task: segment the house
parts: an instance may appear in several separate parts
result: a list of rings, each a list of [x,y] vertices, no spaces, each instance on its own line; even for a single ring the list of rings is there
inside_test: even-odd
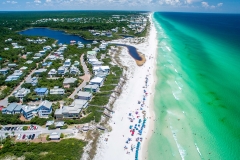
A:
[[[48,127],[54,124],[54,121],[52,120],[46,122],[46,127]]]
[[[7,77],[5,81],[5,82],[9,82],[17,80],[21,77],[19,76],[17,76],[11,75]]]
[[[78,47],[76,48],[84,48],[84,44],[78,44]]]
[[[63,84],[64,88],[69,88],[70,86],[70,84],[72,84],[76,82],[78,80],[75,78],[70,77],[72,78],[66,78],[64,79]]]
[[[105,73],[109,74],[110,70],[109,66],[95,66],[94,68],[93,66],[93,71],[95,75],[99,72],[102,71],[100,72],[105,72]]]
[[[106,32],[106,36],[108,37],[112,37],[112,32]]]
[[[52,50],[52,47],[50,46],[44,46],[43,49],[45,51]],[[54,46],[53,45],[53,47],[54,47]]]
[[[99,61],[95,61],[91,63],[93,67],[96,66],[102,66],[103,62]]]
[[[34,62],[31,60],[29,60],[24,63],[26,64],[32,64]]]
[[[65,90],[61,88],[60,88],[57,86],[56,86],[52,89],[50,89],[50,93],[51,95],[56,94],[54,95],[58,94],[56,95],[61,95],[65,94]]]
[[[101,44],[99,47],[100,50],[106,50],[106,45]]]
[[[54,55],[51,55],[47,58],[52,61],[53,61],[57,59],[58,58]]]
[[[39,51],[40,54],[44,55],[46,52],[44,49],[43,51]]]
[[[30,84],[33,86],[36,86],[38,82],[38,78],[36,77],[34,77],[30,78],[32,77],[28,78],[25,80],[25,83]]]
[[[50,67],[52,64],[52,62],[45,62],[41,64],[43,65],[41,66],[46,67]]]
[[[95,75],[95,77],[100,77],[105,79],[108,74],[107,72],[102,71],[98,71]]]
[[[2,113],[5,114],[20,114],[22,110],[22,105],[20,104],[14,103],[10,103],[7,107],[2,109]]]
[[[9,48],[4,48],[4,50],[9,50]]]
[[[50,140],[60,140],[60,134],[58,132],[54,132],[50,134],[49,137]]]
[[[87,56],[92,55],[92,56],[96,56],[97,54],[97,52],[95,51],[87,51]]]
[[[92,44],[97,44],[98,42],[97,41],[93,41]]]
[[[52,78],[50,77],[55,77],[57,73],[58,72],[54,69],[51,69],[48,73],[48,77],[49,77]]]
[[[31,119],[32,118],[35,116],[37,116],[37,111],[38,107],[34,105],[30,106],[26,105],[23,105],[22,108],[22,112],[23,116],[27,119]]]
[[[74,66],[71,66],[69,73],[70,71],[70,73],[75,75],[80,74],[80,72],[78,68]]]
[[[39,58],[43,56],[44,55],[40,53],[36,53],[34,56],[34,57],[38,57]]]
[[[87,107],[88,103],[88,101],[87,100],[75,99],[73,103],[69,106],[64,106],[59,109],[56,109],[55,113],[54,114],[56,118],[56,119],[69,118],[78,118],[80,117],[80,113],[82,109]]]
[[[47,69],[42,68],[37,70],[36,71],[35,69],[34,74],[38,75],[43,73],[47,71]]]
[[[64,124],[64,121],[57,121],[59,122],[55,122],[55,124],[56,128],[60,128],[64,126],[65,122]]]
[[[52,102],[46,100],[44,101],[38,106],[38,111],[37,109],[39,117],[44,118],[48,118],[48,117],[52,112]]]
[[[86,46],[87,48],[91,48],[91,44],[87,44]]]
[[[95,47],[96,48],[92,49],[92,51],[99,52],[101,50],[99,48]]]
[[[92,96],[92,93],[91,92],[87,92],[79,91],[77,95],[77,98],[75,99],[87,100],[91,100]]]
[[[66,59],[66,60],[63,65],[65,67],[70,67],[71,65],[71,60],[70,59]]]
[[[9,69],[7,68],[3,68],[1,69],[0,70],[0,74],[6,75],[8,73]]]
[[[63,75],[67,72],[67,68],[64,66],[60,66],[58,69],[57,73],[60,75]]]
[[[98,77],[94,77],[94,78],[90,80],[89,84],[94,85],[95,84],[99,86],[100,88],[103,84],[104,80],[104,78]]]
[[[48,89],[46,88],[37,88],[33,90],[35,91],[37,95],[42,96],[46,95],[47,93],[48,95]]]
[[[79,66],[80,64],[80,62],[78,61],[74,61],[74,65],[73,63],[74,66]]]
[[[13,68],[17,66],[17,64],[15,63],[9,63],[8,66],[9,68]]]
[[[26,95],[30,93],[30,89],[22,88],[18,90],[13,93],[14,96],[20,99],[21,99],[26,96]]]
[[[99,88],[99,85],[95,84],[93,85],[87,85],[82,89],[86,92],[98,92]]]
[[[19,77],[24,73],[20,70],[15,70],[13,74],[11,75],[15,76],[19,76]]]
[[[19,69],[19,70],[23,71],[27,69],[29,67],[24,66]]]

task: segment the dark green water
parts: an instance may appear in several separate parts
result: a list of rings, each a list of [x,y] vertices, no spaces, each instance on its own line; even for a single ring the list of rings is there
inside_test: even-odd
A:
[[[149,160],[164,159],[206,159],[227,160],[240,159],[240,66],[240,15],[206,14],[180,13],[154,13],[154,22],[158,32],[158,40],[157,75],[158,79],[154,101],[155,105],[155,112],[157,120],[155,124],[155,132],[152,137],[149,144]]]

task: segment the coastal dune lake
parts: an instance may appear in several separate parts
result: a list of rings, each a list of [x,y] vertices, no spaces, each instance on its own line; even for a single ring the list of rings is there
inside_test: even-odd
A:
[[[240,30],[239,26],[240,22],[240,15],[228,14],[208,14],[186,13],[169,13],[153,13],[154,21],[157,31],[158,49],[156,74],[158,79],[157,80],[154,102],[156,119],[154,132],[149,144],[149,160],[161,159],[166,160],[178,159],[193,160],[234,160],[239,159],[240,155],[240,104],[240,51]]]
[[[47,37],[58,40],[58,43],[69,44],[71,40],[75,40],[77,42],[79,41],[83,43],[84,44],[88,44],[94,42],[91,40],[87,40],[79,36],[75,35],[67,34],[66,32],[62,31],[53,30],[48,28],[29,28],[31,29],[24,30],[20,32],[19,33],[19,34],[31,36],[38,36]]]

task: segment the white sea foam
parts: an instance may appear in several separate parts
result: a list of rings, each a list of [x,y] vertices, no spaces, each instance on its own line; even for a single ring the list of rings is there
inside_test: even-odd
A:
[[[171,131],[175,142],[177,146],[179,153],[182,159],[183,160],[184,160],[186,155],[186,151],[178,142],[176,134],[178,130],[174,130],[172,126],[170,126]]]

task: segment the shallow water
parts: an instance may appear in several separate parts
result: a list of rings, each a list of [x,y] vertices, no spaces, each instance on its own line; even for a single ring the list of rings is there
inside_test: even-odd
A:
[[[240,56],[239,52],[240,48],[238,44],[240,41],[240,28],[236,27],[236,18],[240,19],[240,15],[193,14],[189,13],[154,13],[154,22],[158,32],[158,44],[157,67],[156,73],[158,78],[154,100],[156,120],[155,125],[155,132],[150,141],[148,149],[150,160],[163,159],[227,159],[239,159],[240,155],[239,149],[240,139],[240,109],[239,105],[240,89],[240,77],[239,73],[240,65]]]

